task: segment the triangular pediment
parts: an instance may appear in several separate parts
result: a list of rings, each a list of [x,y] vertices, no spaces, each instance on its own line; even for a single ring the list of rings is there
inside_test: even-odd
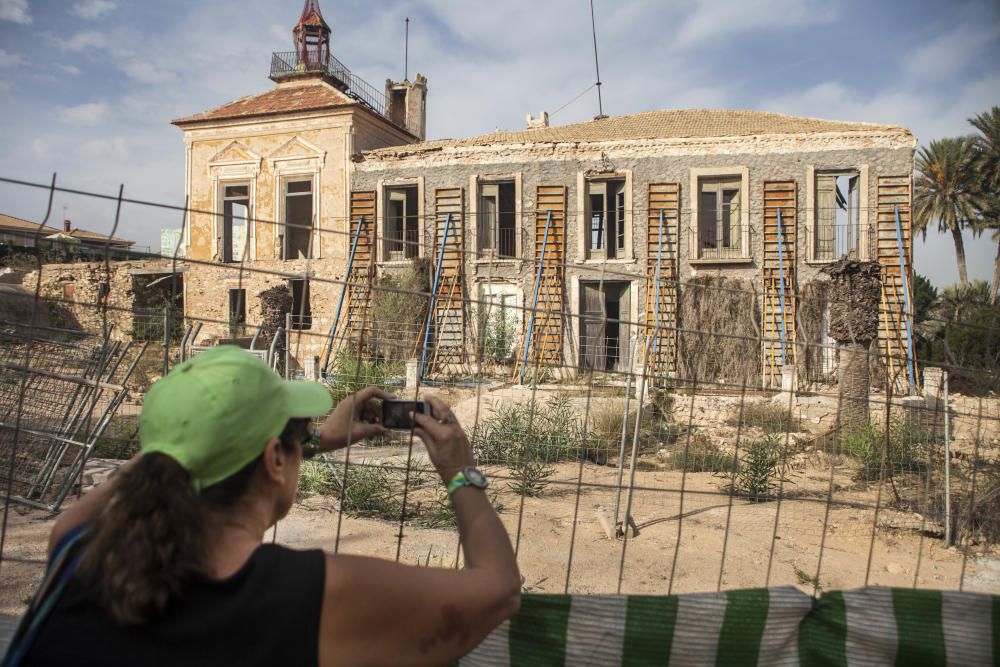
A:
[[[244,146],[238,141],[234,140],[227,145],[209,160],[209,163],[246,163],[250,162],[259,163],[262,158],[258,155]]]
[[[296,135],[267,156],[269,160],[282,159],[307,158],[324,158],[326,152],[315,145]]]

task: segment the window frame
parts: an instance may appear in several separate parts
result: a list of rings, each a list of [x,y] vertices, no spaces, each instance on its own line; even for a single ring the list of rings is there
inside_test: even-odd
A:
[[[819,217],[817,213],[819,193],[817,181],[820,176],[837,175],[847,175],[853,171],[858,178],[857,203],[857,219],[858,259],[865,261],[872,258],[871,235],[872,230],[869,213],[870,182],[869,177],[870,170],[868,164],[859,164],[852,166],[836,165],[819,167],[812,165],[807,166],[806,213],[805,223],[806,227],[805,260],[807,264],[823,265],[836,261],[839,257],[819,257],[817,251]]]
[[[311,306],[311,292],[310,281],[306,276],[301,278],[292,278],[288,280],[288,287],[292,297],[292,303],[290,313],[291,331],[308,331],[312,330],[313,320],[313,314]],[[299,299],[304,302],[304,308],[296,305],[296,283],[301,285]]]
[[[318,192],[318,174],[312,171],[300,173],[281,173],[278,178],[278,200],[280,216],[280,234],[281,240],[278,252],[280,261],[293,261],[300,260],[299,256],[293,257],[288,257],[289,247],[289,236],[287,232],[287,206],[289,197],[300,197],[308,194],[311,199],[311,209],[309,239],[304,260],[319,259],[318,245],[316,235],[319,227]],[[310,191],[306,193],[288,193],[288,186],[292,183],[307,182],[311,182]]]
[[[578,172],[577,187],[577,250],[578,254],[577,263],[600,262],[631,263],[635,261],[633,175],[631,170],[616,170],[605,172]],[[604,184],[605,211],[615,210],[616,221],[614,257],[607,257],[608,237],[607,216],[604,220],[604,248],[595,252],[591,248],[592,226],[591,184]],[[606,183],[622,181],[621,189],[609,196]]]
[[[239,337],[239,326],[246,327],[248,318],[247,309],[246,288],[234,287],[227,287],[227,319],[228,333],[230,338],[235,338]],[[234,301],[233,299],[234,293],[241,293],[240,298],[235,302],[242,307],[236,310],[237,316],[242,310],[242,322],[234,318]]]
[[[250,249],[250,229],[253,216],[253,197],[254,191],[252,179],[228,179],[219,181],[218,194],[218,207],[216,235],[217,252],[221,263],[240,263],[249,259]],[[240,256],[237,260],[232,243],[232,231],[230,231],[229,258],[227,260],[227,249],[218,243],[219,238],[225,239],[226,235],[225,229],[227,222],[226,204],[230,201],[235,201],[236,197],[227,197],[226,192],[229,187],[247,187],[246,203],[247,214],[244,220],[244,238]]]
[[[376,188],[376,214],[377,236],[376,261],[378,265],[397,266],[404,266],[411,262],[411,258],[391,259],[386,250],[386,242],[388,227],[388,211],[389,191],[396,188],[416,186],[417,249],[416,258],[425,257],[426,247],[424,236],[426,228],[425,213],[424,176],[410,178],[386,179],[379,179]]]
[[[469,179],[469,192],[474,194],[469,199],[469,220],[468,231],[471,237],[470,247],[476,250],[474,256],[477,263],[494,264],[510,264],[524,260],[523,247],[523,234],[524,227],[522,199],[522,172],[499,174],[471,175]],[[501,256],[483,253],[480,248],[479,230],[480,210],[480,187],[484,185],[499,185],[513,182],[514,226],[514,250],[512,256]],[[499,191],[498,193],[498,209],[499,207]]]
[[[736,165],[724,167],[690,168],[690,193],[689,202],[691,211],[688,223],[688,261],[692,264],[744,264],[753,262],[752,232],[750,221],[751,195],[749,181],[749,170],[747,166]],[[701,215],[701,185],[704,180],[723,182],[727,180],[740,183],[740,213],[739,217],[740,233],[740,243],[737,254],[724,257],[703,257],[700,243]]]

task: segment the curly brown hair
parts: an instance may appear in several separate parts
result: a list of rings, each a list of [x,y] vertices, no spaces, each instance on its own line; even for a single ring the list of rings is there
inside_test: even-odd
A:
[[[205,553],[205,511],[230,508],[245,494],[263,456],[258,457],[231,476],[199,492],[195,491],[189,473],[173,459],[159,451],[142,456],[131,469],[122,472],[107,503],[91,526],[79,567],[80,575],[96,586],[102,605],[118,623],[129,625],[142,624],[164,613],[170,600],[179,594],[184,584],[192,577],[204,571]],[[309,437],[310,419],[291,419],[280,436],[283,451],[292,451]]]

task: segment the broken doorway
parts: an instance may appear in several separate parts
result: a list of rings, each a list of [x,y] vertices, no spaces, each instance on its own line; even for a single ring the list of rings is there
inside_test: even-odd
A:
[[[629,338],[630,282],[615,282],[581,281],[580,296],[580,314],[581,367],[598,371],[627,371]]]

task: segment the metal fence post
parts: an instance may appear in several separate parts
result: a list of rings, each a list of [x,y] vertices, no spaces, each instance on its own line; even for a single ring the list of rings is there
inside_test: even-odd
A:
[[[952,527],[951,510],[950,487],[950,423],[948,393],[948,371],[942,373],[944,420],[944,512],[945,516],[944,525],[945,542],[948,547],[952,544]]]
[[[284,377],[287,381],[290,377],[290,357],[291,339],[292,313],[287,311],[285,318],[285,331],[287,332],[285,336],[284,372]]]
[[[169,371],[169,351],[170,329],[170,308],[169,304],[164,306],[163,311],[163,325],[164,329],[163,336],[163,376],[167,375]]]

